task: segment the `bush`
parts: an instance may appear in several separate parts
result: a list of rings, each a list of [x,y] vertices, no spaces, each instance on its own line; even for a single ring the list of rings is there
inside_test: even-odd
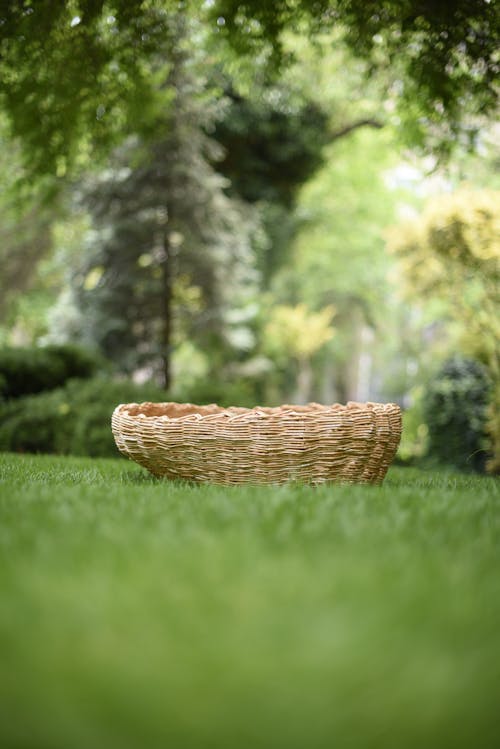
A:
[[[500,384],[497,382],[493,392],[492,400],[487,411],[487,432],[491,442],[491,455],[486,465],[488,472],[496,475],[500,474]]]
[[[424,414],[428,429],[428,456],[440,463],[451,465],[462,470],[484,471],[487,458],[486,417],[491,394],[491,385],[486,368],[476,361],[456,356],[446,362],[436,377],[429,385],[424,401]]]
[[[181,387],[175,391],[175,400],[182,402],[191,402],[195,404],[202,405],[210,403],[216,403],[221,406],[226,407],[233,406],[252,407],[257,405],[257,401],[253,384],[247,380],[239,379],[230,383],[212,378],[208,378],[204,380],[185,388]]]
[[[151,384],[137,385],[129,380],[117,381],[100,376],[89,379],[71,379],[63,386],[47,392],[19,397],[0,403],[0,450],[6,451],[84,455],[96,457],[117,456],[117,452],[110,426],[111,413],[117,404],[125,402],[162,401],[171,399],[161,388]],[[185,391],[176,393],[176,400],[189,401],[196,403],[218,402],[222,405],[254,405],[255,401],[251,390],[245,383],[225,384],[214,381],[207,381]]]
[[[395,462],[401,465],[409,465],[418,464],[427,451],[428,439],[428,427],[425,421],[423,405],[423,401],[424,391],[422,386],[417,386],[410,392],[411,402],[410,408],[404,409],[402,415],[402,432],[400,444],[396,455]]]
[[[159,401],[168,399],[164,391],[153,385],[137,385],[129,381],[111,381],[101,377],[86,380],[70,380],[65,386],[46,393],[23,397],[0,405],[0,449],[15,452],[32,452],[100,456],[116,456],[117,452],[110,426],[111,414],[116,405],[123,402]]]
[[[7,400],[51,390],[61,386],[71,378],[89,378],[95,375],[104,365],[103,360],[95,353],[73,345],[23,348],[6,348],[0,349],[0,397]]]

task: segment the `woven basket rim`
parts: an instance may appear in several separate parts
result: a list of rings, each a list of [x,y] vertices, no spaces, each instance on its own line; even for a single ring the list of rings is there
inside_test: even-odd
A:
[[[398,405],[394,403],[361,402],[349,401],[346,405],[336,403],[327,405],[314,402],[303,405],[284,404],[276,407],[266,407],[256,406],[252,408],[235,406],[227,407],[221,407],[214,403],[201,405],[190,403],[179,403],[174,401],[156,402],[148,402],[119,404],[115,409],[115,413],[148,420],[157,419],[178,422],[184,420],[200,420],[218,418],[240,419],[250,417],[266,418],[288,416],[297,416],[301,417],[334,414],[357,411],[390,410],[399,409]]]
[[[155,476],[225,484],[280,484],[292,480],[320,483],[337,480],[345,482],[381,483],[394,456],[401,434],[401,410],[397,404],[349,402],[345,405],[311,403],[303,406],[286,404],[276,407],[220,407],[215,404],[199,405],[169,401],[161,403],[152,402],[120,404],[113,413],[111,425],[117,446],[122,453],[145,467]]]

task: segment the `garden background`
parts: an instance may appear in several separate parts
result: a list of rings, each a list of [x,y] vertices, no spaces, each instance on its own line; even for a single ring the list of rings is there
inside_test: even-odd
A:
[[[499,353],[498,126],[495,122],[498,13],[494,3],[382,3],[376,13],[370,3],[346,2],[117,2],[7,3],[1,15],[1,111],[2,166],[0,208],[0,449],[96,456],[115,455],[108,416],[118,401],[172,400],[242,405],[344,401],[396,401],[406,411],[399,460],[409,463],[425,460],[469,470],[499,470]]]

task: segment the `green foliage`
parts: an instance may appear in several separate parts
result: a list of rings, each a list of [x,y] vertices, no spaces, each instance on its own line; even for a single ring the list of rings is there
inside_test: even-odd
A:
[[[228,81],[221,114],[214,124],[213,136],[223,149],[215,164],[218,171],[231,181],[227,187],[228,193],[258,207],[265,236],[257,256],[258,266],[265,286],[269,285],[272,276],[284,262],[287,257],[297,221],[293,212],[298,191],[323,163],[325,146],[331,138],[329,111],[313,98],[314,92],[307,90],[302,81],[298,81],[295,72],[301,67],[298,61],[286,77],[271,83],[265,79],[261,81],[257,72],[249,91],[242,93],[233,89],[239,81]]]
[[[491,443],[491,454],[486,465],[488,472],[498,475],[500,474],[500,383],[497,383],[493,390],[491,401],[487,410],[486,430]]]
[[[209,164],[204,153],[211,143],[192,123],[178,129],[166,140],[155,145],[134,170],[125,166],[134,155],[134,149],[121,154],[107,174],[88,187],[85,198],[93,219],[92,229],[84,236],[85,254],[74,259],[71,270],[71,300],[74,311],[68,315],[68,293],[61,296],[62,314],[53,313],[52,334],[95,344],[126,373],[145,365],[161,376],[164,358],[169,357],[175,345],[187,337],[213,349],[220,347],[225,311],[236,309],[254,284],[253,260],[251,242],[256,223],[252,212],[224,193],[222,179]]]
[[[34,202],[20,212],[8,203],[4,193],[0,206],[0,286],[2,290],[0,297],[0,322],[8,321],[19,295],[30,291],[35,281],[40,260],[47,256],[51,248],[51,224],[55,215]],[[0,147],[8,150],[6,142],[0,139]],[[11,165],[3,159],[2,167],[9,169]],[[2,178],[2,190],[8,187]]]
[[[74,256],[70,265],[70,287],[60,298],[61,309],[52,314],[51,334],[56,337],[94,343],[126,373],[147,366],[149,376],[163,377],[166,385],[170,385],[171,358],[176,346],[188,338],[196,345],[215,351],[222,350],[226,312],[238,309],[255,286],[256,276],[253,264],[253,235],[258,227],[257,211],[226,192],[227,180],[213,168],[221,152],[220,145],[207,134],[218,114],[218,104],[208,101],[211,91],[203,56],[190,47],[191,26],[185,24],[171,45],[175,55],[166,83],[175,89],[173,110],[169,113],[168,124],[152,141],[139,140],[127,141],[113,155],[106,170],[82,184],[79,197],[90,213],[92,226],[82,237],[84,252]]]
[[[229,106],[225,108],[224,116],[216,125],[213,135],[224,148],[224,153],[217,165],[218,170],[231,179],[231,188],[247,202],[265,201],[278,203],[290,208],[298,188],[315,172],[322,162],[322,150],[329,138],[328,114],[311,100],[303,100],[288,87],[283,84],[263,85],[248,98],[229,91]]]
[[[487,449],[486,428],[487,409],[491,395],[491,381],[485,368],[478,362],[456,356],[445,363],[434,379],[430,382],[424,395],[424,417],[428,427],[428,455],[432,460],[464,470],[484,471],[488,453]]]
[[[23,397],[7,403],[0,404],[0,449],[15,452],[67,452],[70,435],[74,425],[73,415],[69,415],[69,408],[62,395],[60,388],[43,394]]]
[[[390,293],[387,275],[390,262],[385,252],[382,232],[384,227],[393,217],[398,196],[384,181],[383,176],[395,163],[394,142],[389,131],[364,128],[326,147],[324,165],[300,190],[297,201],[298,228],[291,247],[291,261],[276,274],[271,289],[276,301],[293,306],[303,301],[314,310],[333,304],[336,312],[335,321],[336,336],[325,347],[325,366],[315,368],[317,400],[356,400],[356,376],[353,371],[360,349],[369,350],[369,342],[359,340],[364,327],[380,330],[380,339],[389,339],[394,315],[388,312]],[[388,367],[382,355],[381,370]]]
[[[161,401],[170,400],[166,391],[153,384],[138,385],[128,380],[115,380],[96,377],[88,380],[72,379],[62,387],[37,395],[21,397],[0,405],[0,450],[20,452],[50,453],[97,456],[103,457],[116,455],[116,449],[110,428],[111,413],[117,404],[126,402]],[[238,405],[251,407],[256,404],[255,390],[249,381],[232,382],[208,378],[186,388],[179,384],[175,396],[175,400],[201,404],[215,402],[223,406]]]
[[[211,9],[213,19],[222,18],[221,32],[238,53],[257,55],[259,50],[272,48],[271,57],[275,62],[288,63],[284,42],[284,31],[309,29],[316,33],[334,28],[344,33],[344,39],[355,54],[368,60],[373,69],[393,69],[392,85],[399,89],[398,101],[402,135],[415,144],[421,144],[426,138],[445,151],[450,151],[456,133],[462,128],[472,138],[469,114],[493,112],[497,104],[495,81],[498,71],[498,40],[500,28],[500,15],[495,2],[472,3],[468,0],[452,0],[441,4],[433,0],[385,0],[375,6],[362,0],[298,0],[292,3],[285,0],[270,3],[265,0],[216,0]],[[442,133],[436,138],[436,131],[439,127]]]
[[[214,2],[63,0],[52,3],[5,3],[0,10],[0,105],[16,141],[3,141],[3,182],[11,193],[20,175],[30,186],[41,175],[86,176],[70,188],[78,208],[67,223],[45,211],[39,198],[17,215],[0,199],[0,308],[3,341],[75,341],[98,347],[122,372],[170,382],[167,370],[180,371],[178,392],[189,400],[189,384],[200,388],[200,400],[250,402],[257,391],[264,400],[272,378],[290,384],[300,368],[296,360],[281,379],[279,345],[265,362],[266,310],[282,306],[290,312],[303,302],[311,311],[334,305],[336,334],[301,371],[303,394],[312,389],[315,398],[347,400],[359,386],[372,397],[405,397],[418,367],[414,353],[424,340],[411,338],[418,325],[398,326],[398,310],[386,278],[391,261],[385,255],[380,231],[392,218],[397,197],[383,178],[397,159],[393,127],[420,144],[424,130],[433,142],[445,133],[451,143],[462,112],[487,111],[495,12],[486,1],[480,15],[472,5],[453,0],[445,10],[433,1],[381,2],[378,9],[355,0]],[[491,238],[498,230],[490,206],[467,194],[453,212],[440,202],[423,242],[427,247],[414,264],[414,280],[438,267],[436,293],[446,295],[452,286],[468,340],[463,346],[493,371],[499,333],[494,295],[499,279]],[[243,389],[229,389],[231,375],[256,366],[260,379],[249,377]],[[199,357],[183,389],[182,366],[176,370],[175,355],[189,368],[189,344]],[[229,51],[230,42],[247,56],[244,64]],[[96,158],[108,155],[105,171]],[[58,304],[46,313],[60,289]]]
[[[335,312],[334,306],[328,305],[318,311],[312,311],[304,302],[294,306],[284,305],[278,305],[270,309],[269,318],[264,330],[264,348],[279,357],[294,358],[298,360],[308,360],[333,338],[335,332],[331,322]]]
[[[452,298],[457,305],[467,306],[468,300],[467,287],[474,283],[480,283],[484,289],[483,294],[485,302],[490,305],[494,299],[500,282],[500,219],[498,210],[500,191],[462,188],[452,193],[438,196],[430,200],[417,220],[402,223],[389,234],[389,248],[399,260],[409,288],[420,295],[436,292]]]
[[[428,446],[428,436],[429,428],[425,422],[424,405],[425,389],[421,386],[416,386],[410,394],[411,402],[409,407],[404,409],[402,415],[402,421],[403,425],[401,439],[396,458],[401,464],[410,465],[419,463],[427,452]]]
[[[425,208],[418,220],[406,222],[392,230],[389,237],[389,249],[397,258],[404,282],[406,295],[420,306],[429,304],[430,300],[439,298],[445,305],[444,315],[455,321],[459,330],[459,339],[462,350],[485,365],[493,385],[493,392],[498,392],[500,381],[500,306],[499,302],[500,274],[500,226],[498,209],[500,192],[492,190],[475,190],[461,189],[456,192],[433,199]],[[500,430],[495,422],[496,402],[490,404],[489,432],[492,456],[500,456]],[[498,458],[493,457],[490,466],[496,467]]]
[[[54,201],[49,205],[45,204],[40,189],[32,185],[25,191],[19,190],[18,180],[22,174],[20,147],[18,142],[13,143],[7,136],[4,116],[0,111],[0,171],[1,177],[0,204],[0,324],[5,342],[16,333],[21,333],[22,340],[28,342],[33,328],[43,333],[44,315],[39,313],[53,301],[53,294],[48,293],[49,280],[41,270],[44,262],[52,252],[52,225],[62,210],[61,201]]]
[[[168,400],[164,391],[153,385],[137,385],[129,381],[116,381],[98,377],[88,380],[72,379],[65,386],[42,394],[23,397],[0,405],[0,450],[19,452],[52,453],[98,456],[113,456],[117,453],[110,427],[110,419],[113,410],[119,403]]]
[[[0,349],[0,398],[7,399],[18,398],[22,396],[52,390],[62,385],[71,378],[89,378],[105,365],[102,358],[93,351],[69,345],[25,348],[19,347],[8,347]]]
[[[157,54],[173,32],[169,25],[165,8],[148,3],[147,9],[141,0],[115,0],[110,5],[102,0],[52,1],[32,3],[6,2],[0,11],[0,34],[1,50],[0,75],[2,82],[0,93],[2,106],[9,116],[14,135],[22,137],[26,174],[64,176],[69,169],[89,163],[90,155],[101,154],[129,131],[149,129],[157,116],[158,93],[151,64],[153,54]]]
[[[233,382],[220,375],[216,377],[209,377],[185,388],[181,384],[176,386],[175,399],[182,402],[190,402],[201,405],[209,403],[216,403],[224,407],[235,406],[252,407],[257,405],[258,400],[255,387],[251,380],[240,377]]]
[[[318,299],[323,304],[333,303],[339,313],[352,310],[353,297],[358,296],[368,301],[370,307],[375,308],[385,296],[388,264],[381,235],[383,227],[394,215],[397,194],[384,183],[384,172],[396,163],[394,155],[394,141],[388,131],[358,130],[348,138],[333,143],[328,147],[324,167],[302,187],[298,200],[298,211],[302,221],[294,243],[293,268],[296,281],[309,304]]]
[[[262,349],[273,361],[275,365],[274,377],[268,379],[268,390],[272,392],[275,379],[281,380],[281,397],[299,404],[308,402],[312,399],[313,365],[317,363],[318,357],[335,334],[335,330],[332,321],[336,311],[332,305],[327,305],[316,311],[303,302],[296,305],[276,305],[267,310],[267,319],[262,331]],[[295,386],[293,390],[289,386],[291,377],[295,379]]]
[[[190,43],[191,48],[202,46],[209,36],[219,58],[229,55],[222,42],[225,38],[238,53],[266,58],[273,63],[289,61],[281,46],[284,31],[321,32],[332,28],[341,33],[355,54],[369,60],[373,70],[393,71],[392,84],[399,92],[402,131],[414,144],[430,134],[431,143],[437,128],[445,129],[438,143],[445,149],[467,114],[492,112],[497,100],[494,84],[497,67],[499,17],[496,3],[451,0],[445,4],[429,0],[385,0],[376,7],[361,0],[278,0],[269,4],[268,0],[217,0],[211,3],[128,0],[91,0],[21,3],[10,0],[0,8],[0,98],[13,134],[23,142],[25,176],[63,175],[89,164],[129,134],[158,132],[164,121],[163,109],[175,92],[175,86],[164,85],[167,71],[179,53],[178,40],[184,26],[195,23],[199,31]]]

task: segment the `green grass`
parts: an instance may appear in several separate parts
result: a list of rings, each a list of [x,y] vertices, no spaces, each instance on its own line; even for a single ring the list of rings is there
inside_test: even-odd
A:
[[[382,488],[334,486],[311,487],[227,488],[160,482],[127,461],[2,455],[0,459],[0,747],[10,749],[242,748],[297,749],[346,747],[486,749],[498,745],[500,690],[500,491],[495,479],[393,468]]]

